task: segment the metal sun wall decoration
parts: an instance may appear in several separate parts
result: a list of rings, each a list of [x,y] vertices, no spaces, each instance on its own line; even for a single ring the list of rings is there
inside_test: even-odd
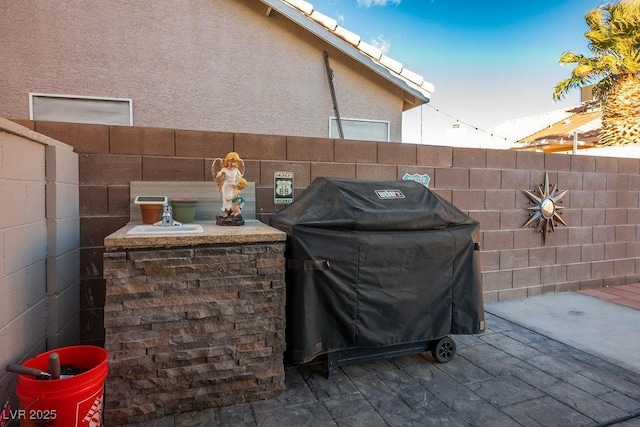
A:
[[[523,226],[523,229],[531,225],[535,229],[539,230],[542,234],[542,243],[545,244],[546,240],[546,234],[555,230],[555,226],[559,222],[564,225],[567,225],[560,215],[563,208],[558,205],[563,197],[567,194],[568,190],[558,192],[556,183],[551,189],[547,172],[545,172],[545,180],[544,184],[538,185],[534,192],[523,190],[526,195],[530,198],[530,202],[533,206],[528,207],[527,210],[533,211],[528,220]]]

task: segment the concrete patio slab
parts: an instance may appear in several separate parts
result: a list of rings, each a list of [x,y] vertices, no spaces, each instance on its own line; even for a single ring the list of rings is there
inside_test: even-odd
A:
[[[544,295],[517,300],[485,304],[485,311],[494,315],[585,352],[602,358],[640,374],[640,310],[634,309],[593,297],[573,292],[566,292]]]

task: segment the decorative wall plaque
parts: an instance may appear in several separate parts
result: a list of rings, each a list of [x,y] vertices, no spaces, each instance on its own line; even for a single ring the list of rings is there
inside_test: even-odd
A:
[[[294,186],[294,173],[292,172],[276,171],[278,172],[274,172],[274,204],[288,204],[293,202]]]
[[[562,219],[560,210],[564,208],[558,205],[560,201],[567,193],[568,189],[558,193],[557,184],[552,187],[549,181],[548,172],[545,172],[545,183],[537,186],[536,190],[530,191],[524,190],[524,193],[530,198],[530,202],[533,206],[528,207],[527,210],[532,211],[528,220],[523,226],[523,228],[530,226],[538,230],[542,233],[542,243],[545,244],[546,240],[546,233],[554,231],[558,222],[566,226],[566,222]]]
[[[427,187],[430,181],[430,178],[428,174],[422,174],[414,173],[412,174],[406,173],[402,176],[402,180],[410,180],[415,181]]]

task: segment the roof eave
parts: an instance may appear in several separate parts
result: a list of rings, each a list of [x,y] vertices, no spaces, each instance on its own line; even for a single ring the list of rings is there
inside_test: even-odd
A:
[[[336,35],[331,33],[322,25],[306,17],[299,11],[279,0],[260,0],[261,2],[323,40],[329,44],[365,66],[400,88],[406,93],[414,97],[413,103],[405,94],[405,99],[416,106],[429,102],[432,93],[395,74],[389,69],[377,63],[369,56],[362,52],[354,46]]]

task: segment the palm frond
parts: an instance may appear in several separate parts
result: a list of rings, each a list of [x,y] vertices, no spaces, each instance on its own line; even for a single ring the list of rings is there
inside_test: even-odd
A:
[[[562,64],[577,63],[582,63],[587,59],[584,55],[578,54],[572,53],[574,52],[567,51],[561,55],[559,62]]]
[[[611,90],[617,80],[616,76],[612,75],[608,75],[601,80],[593,86],[593,96],[598,99],[605,102],[607,95]]]
[[[571,78],[565,79],[561,81],[555,86],[553,96],[553,100],[560,100],[564,98],[569,92],[575,89],[585,86],[587,83],[584,78],[580,78],[573,75]]]
[[[640,0],[619,0],[613,3],[600,6],[592,10],[585,15],[585,21],[589,29],[585,34],[588,41],[588,48],[594,56],[590,57],[572,52],[566,52],[561,55],[559,62],[563,64],[575,64],[570,77],[558,83],[553,92],[554,99],[562,99],[569,91],[594,83],[598,86],[600,96],[604,98],[607,90],[611,88],[616,76],[640,73]]]

